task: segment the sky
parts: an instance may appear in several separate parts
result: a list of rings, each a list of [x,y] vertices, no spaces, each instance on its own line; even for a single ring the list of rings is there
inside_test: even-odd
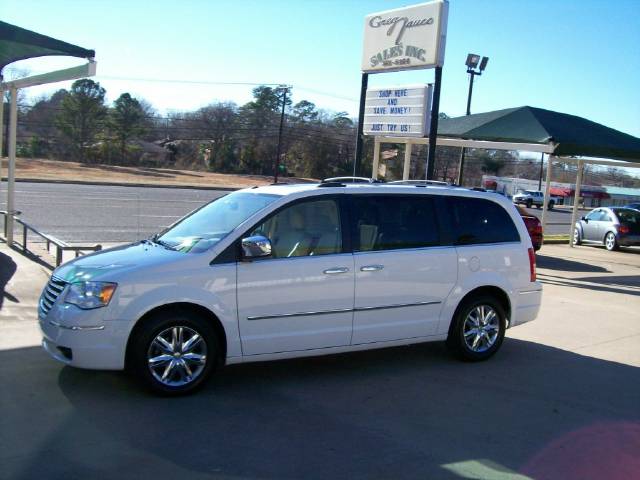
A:
[[[361,75],[360,69],[364,17],[371,13],[413,4],[395,0],[273,0],[269,1],[227,0],[127,0],[1,0],[0,11],[1,20],[96,51],[99,72],[95,79],[106,89],[109,102],[125,91],[148,100],[162,113],[190,110],[218,101],[231,101],[242,104],[250,100],[252,85],[222,85],[215,82],[293,84],[293,102],[307,99],[321,108],[357,115]],[[468,52],[490,57],[486,71],[474,81],[472,113],[528,105],[578,115],[640,137],[640,0],[454,0],[450,0],[440,111],[454,117],[465,113],[469,78],[464,63]],[[379,86],[433,82],[433,69],[370,75],[369,86]],[[31,75],[82,63],[77,59],[50,57],[14,63],[15,67],[28,69]],[[71,85],[68,81],[50,86],[34,87],[27,93],[31,99]]]

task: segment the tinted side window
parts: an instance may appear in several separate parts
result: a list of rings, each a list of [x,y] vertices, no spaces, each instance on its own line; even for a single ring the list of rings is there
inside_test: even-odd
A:
[[[455,243],[461,245],[508,242],[521,241],[518,232],[509,214],[497,203],[487,200],[476,198],[450,197],[448,201],[451,208],[451,213],[457,232]]]
[[[440,241],[433,200],[427,195],[379,195],[373,196],[353,195],[353,235],[355,251],[375,251],[426,247],[439,245]]]

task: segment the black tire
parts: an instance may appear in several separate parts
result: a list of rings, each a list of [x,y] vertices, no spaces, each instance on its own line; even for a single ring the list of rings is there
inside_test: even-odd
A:
[[[620,247],[616,238],[615,233],[610,231],[605,236],[603,241],[605,248],[609,251],[615,251],[619,250]]]
[[[554,210],[553,209],[555,205],[555,202],[552,200],[551,200],[548,205],[548,209],[550,210]]]
[[[190,312],[184,312],[177,310],[161,312],[149,319],[145,323],[135,334],[131,341],[128,359],[128,366],[133,374],[147,387],[154,393],[165,396],[176,396],[191,393],[201,387],[216,368],[219,361],[219,341],[215,331],[209,321],[198,317]],[[204,356],[204,360],[197,361],[180,357],[182,348],[178,348],[179,352],[169,361],[174,364],[165,383],[155,377],[167,363],[159,364],[155,376],[149,364],[149,358],[154,355],[153,350],[164,348],[155,339],[166,331],[172,333],[177,330],[188,339],[182,343],[183,346],[187,344],[192,332],[196,332],[200,337],[195,348],[200,349],[189,355]],[[188,368],[195,377],[189,381],[190,376],[185,374]],[[173,355],[165,351],[162,355],[169,358]],[[176,379],[172,385],[172,378]],[[183,374],[181,379],[176,378]],[[178,384],[183,381],[187,383]]]
[[[541,205],[536,204],[536,208],[539,209],[541,208]]]
[[[486,360],[496,353],[500,347],[504,339],[506,324],[506,317],[503,306],[495,297],[486,295],[480,295],[468,299],[459,305],[453,318],[446,343],[448,348],[455,356],[464,361],[482,361]],[[470,347],[465,339],[466,320],[475,309],[482,306],[487,306],[494,310],[497,317],[497,325],[500,327],[495,340],[490,347],[482,351],[475,351]]]
[[[577,228],[575,228],[574,231],[574,245],[581,245],[582,243],[582,238],[580,232],[581,231]]]
[[[533,204],[532,200],[531,199],[527,199],[529,200],[526,200],[525,204],[527,208],[531,208]]]

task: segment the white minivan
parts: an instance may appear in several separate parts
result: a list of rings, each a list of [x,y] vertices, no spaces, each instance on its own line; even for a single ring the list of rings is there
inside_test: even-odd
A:
[[[219,365],[336,353],[443,340],[460,359],[474,361],[487,359],[499,349],[507,328],[534,320],[540,307],[542,287],[536,280],[534,251],[526,228],[515,207],[504,196],[452,187],[328,182],[316,184],[255,187],[230,193],[196,210],[153,238],[78,258],[57,268],[41,295],[38,311],[45,350],[56,359],[70,366],[93,369],[129,369],[156,392],[167,394],[187,393],[199,387]]]

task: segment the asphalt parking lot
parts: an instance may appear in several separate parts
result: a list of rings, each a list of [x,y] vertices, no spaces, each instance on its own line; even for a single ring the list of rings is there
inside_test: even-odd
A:
[[[440,343],[318,358],[226,367],[199,394],[179,399],[156,398],[139,389],[125,374],[85,371],[60,366],[39,348],[34,303],[47,271],[1,246],[3,302],[0,306],[0,479],[136,478],[167,477],[197,479],[224,478],[292,479],[296,478],[547,479],[634,479],[640,475],[640,251],[609,252],[595,247],[544,246],[538,256],[539,276],[545,289],[540,317],[534,322],[510,330],[501,351],[487,363],[465,364],[452,359]]]

